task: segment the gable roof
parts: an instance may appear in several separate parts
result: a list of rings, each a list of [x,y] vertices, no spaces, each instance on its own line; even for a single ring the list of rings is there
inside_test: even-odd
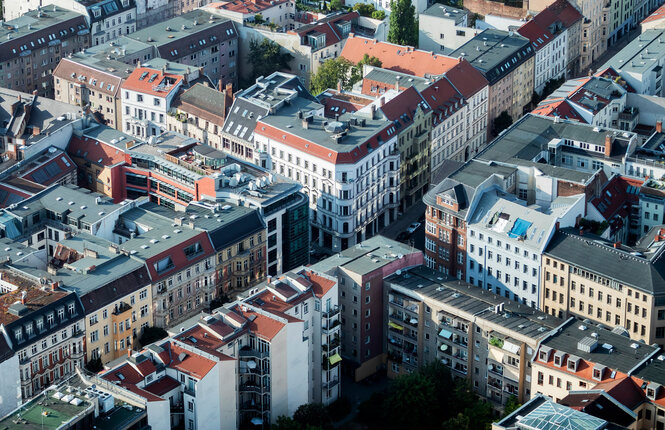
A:
[[[179,94],[173,104],[176,108],[195,115],[222,127],[227,107],[227,96],[225,92],[216,89],[200,83],[197,83]]]
[[[169,73],[164,73],[160,70],[144,67],[137,67],[127,78],[122,85],[122,89],[130,90],[158,97],[165,98],[172,92],[177,90],[183,80],[183,76]]]
[[[317,46],[316,50],[331,46],[344,40],[344,36],[336,24],[341,21],[350,21],[356,19],[360,16],[356,10],[348,13],[324,18],[315,23],[304,25],[288,32],[291,34],[295,34],[301,37],[301,44],[303,42],[302,38],[311,33],[320,33],[325,35],[325,46]]]
[[[378,58],[381,62],[381,67],[420,77],[428,77],[441,75],[451,69],[458,61],[454,58],[412,48],[408,46],[403,46],[352,35],[350,35],[340,55],[355,64],[362,60],[365,54]]]

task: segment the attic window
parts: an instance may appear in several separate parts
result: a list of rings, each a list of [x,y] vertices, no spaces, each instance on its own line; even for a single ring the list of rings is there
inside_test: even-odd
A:
[[[197,242],[193,244],[188,246],[183,249],[185,256],[189,259],[191,259],[195,257],[203,252],[203,249],[200,242]]]
[[[162,273],[171,269],[174,267],[174,264],[171,258],[172,257],[166,257],[153,264],[154,268],[158,273]]]

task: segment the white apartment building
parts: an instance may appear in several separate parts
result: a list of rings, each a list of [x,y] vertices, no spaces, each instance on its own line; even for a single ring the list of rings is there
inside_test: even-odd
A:
[[[531,20],[518,29],[518,33],[529,39],[536,52],[536,56],[534,66],[534,91],[541,93],[546,83],[551,79],[556,79],[565,74],[568,56],[568,32],[561,22],[549,20],[543,14],[539,14],[540,16]]]
[[[467,231],[467,262],[466,281],[520,303],[537,308],[539,303],[540,273],[541,257],[556,228],[574,226],[578,216],[583,216],[585,208],[585,198],[583,194],[569,197],[557,197],[547,208],[536,205],[526,207],[526,202],[516,199],[514,195],[504,193],[495,189],[490,189],[479,197],[470,216]]]
[[[275,24],[280,30],[287,31],[294,28],[296,10],[295,1],[291,0],[265,1],[266,0],[239,0],[241,1],[223,2],[214,2],[202,9],[213,14],[228,18],[242,25],[254,23],[267,25],[270,24]],[[261,22],[257,22],[256,15],[260,15]]]
[[[469,27],[468,18],[468,13],[463,10],[439,3],[434,3],[419,15],[418,25],[419,31],[418,48],[424,50],[442,54],[448,54],[460,47],[478,34],[481,30]]]
[[[254,140],[257,148],[266,159],[266,168],[302,183],[304,192],[310,197],[311,241],[324,248],[336,251],[343,250],[372,236],[395,219],[400,199],[399,193],[400,179],[400,156],[397,150],[397,133],[394,125],[377,112],[378,100],[353,114],[345,113],[332,120],[323,117],[323,105],[303,97],[293,98],[289,105],[259,120],[254,131]]]
[[[127,133],[145,139],[149,137],[159,135],[168,128],[166,118],[175,97],[182,86],[199,77],[200,69],[196,68],[187,68],[175,63],[169,63],[160,59],[152,59],[150,65],[136,68],[127,78],[122,85],[122,130]]]
[[[236,388],[227,382],[236,378],[236,361],[225,355],[193,347],[185,343],[172,339],[166,341],[154,343],[138,353],[134,353],[113,367],[100,374],[101,379],[129,390],[146,400],[149,426],[156,430],[167,430],[177,427],[194,430],[213,428],[223,430],[237,429]]]

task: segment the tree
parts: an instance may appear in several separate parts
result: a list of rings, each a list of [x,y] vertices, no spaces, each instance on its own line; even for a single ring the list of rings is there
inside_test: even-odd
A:
[[[254,39],[250,41],[250,49],[249,62],[252,67],[252,81],[261,76],[268,76],[274,72],[290,68],[288,63],[294,58],[289,52],[282,52],[282,48],[277,43],[265,38],[260,41]]]
[[[361,16],[369,17],[376,11],[374,5],[370,3],[357,3],[353,6],[353,10],[358,12]]]
[[[322,430],[321,427],[313,426],[301,423],[291,418],[284,416],[279,416],[275,424],[271,426],[271,430]]]
[[[383,21],[384,20],[386,16],[385,11],[381,10],[377,10],[372,13],[371,18]]]
[[[320,403],[310,403],[299,406],[294,414],[293,419],[297,422],[304,426],[310,426],[325,429],[332,427],[332,421],[326,407]]]
[[[143,331],[138,340],[139,345],[138,346],[142,347],[150,344],[167,337],[168,333],[162,328],[158,327],[144,327]]]
[[[402,45],[417,46],[418,42],[418,23],[415,14],[415,7],[410,0],[390,0],[391,13],[389,19],[389,31],[387,39],[392,43]]]
[[[437,427],[437,422],[440,408],[435,395],[436,391],[435,384],[426,376],[418,372],[415,372],[395,379],[391,385],[389,395],[384,403],[384,408],[386,415],[387,428],[398,430],[408,428],[419,429],[429,429]]]
[[[317,95],[329,88],[336,88],[338,83],[341,82],[343,89],[350,89],[349,80],[349,73],[353,64],[344,58],[340,57],[334,59],[329,59],[322,64],[317,72],[311,76],[310,83],[310,90],[313,94]]]
[[[349,87],[351,87],[356,83],[363,79],[363,66],[366,65],[370,66],[381,67],[382,63],[377,57],[371,56],[371,58],[368,54],[364,54],[363,58],[354,66],[351,69],[351,76],[349,80]]]
[[[494,119],[493,124],[493,131],[496,136],[502,131],[506,129],[512,125],[513,121],[512,117],[510,115],[507,111],[503,111],[498,117]]]
[[[265,22],[263,16],[260,14],[256,14],[254,17],[254,22],[257,24],[261,24]]]
[[[330,2],[329,6],[331,11],[337,11],[342,9],[343,7],[341,0],[330,0]]]
[[[504,408],[504,417],[509,415],[520,407],[521,405],[518,401],[517,397],[515,395],[511,395],[508,399]]]

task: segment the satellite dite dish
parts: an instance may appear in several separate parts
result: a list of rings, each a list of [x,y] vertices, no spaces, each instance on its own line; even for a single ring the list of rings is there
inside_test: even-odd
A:
[[[255,369],[257,367],[257,363],[253,360],[251,360],[247,362],[247,367],[250,369]]]

